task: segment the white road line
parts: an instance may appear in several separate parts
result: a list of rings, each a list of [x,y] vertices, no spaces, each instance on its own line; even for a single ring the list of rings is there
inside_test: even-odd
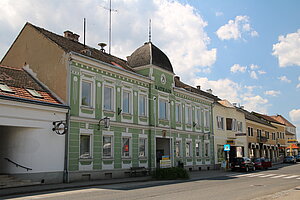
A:
[[[284,178],[289,179],[294,178],[300,176],[300,175],[291,175],[293,176],[283,177]]]
[[[279,176],[269,177],[272,178],[280,178],[285,176],[289,176],[287,175],[277,175]]]
[[[278,175],[279,174],[266,174],[268,175],[260,176],[262,178]]]
[[[241,174],[232,176],[230,177],[240,177],[249,176],[251,174]]]
[[[247,177],[256,177],[264,175],[265,174],[251,174]]]

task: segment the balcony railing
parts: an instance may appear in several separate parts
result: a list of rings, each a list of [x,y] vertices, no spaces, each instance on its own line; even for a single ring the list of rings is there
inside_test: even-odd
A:
[[[259,136],[257,137],[258,141],[258,142],[263,143],[267,142],[268,140],[268,138],[264,136]]]

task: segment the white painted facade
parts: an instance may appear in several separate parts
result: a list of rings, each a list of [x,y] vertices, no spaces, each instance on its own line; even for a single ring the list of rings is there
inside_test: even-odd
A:
[[[42,179],[46,182],[58,182],[50,178],[48,173],[57,174],[53,177],[62,177],[64,169],[65,143],[65,135],[59,135],[52,131],[54,121],[66,120],[66,114],[69,109],[45,105],[40,105],[9,100],[0,99],[0,174],[12,174],[35,179],[35,181]],[[19,167],[12,163],[7,161],[5,157],[21,165],[33,169],[28,171],[26,169]],[[49,176],[49,181],[47,179]]]

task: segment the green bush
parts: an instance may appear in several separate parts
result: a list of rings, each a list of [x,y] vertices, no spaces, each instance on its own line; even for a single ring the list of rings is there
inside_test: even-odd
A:
[[[159,180],[166,180],[183,179],[189,179],[189,175],[186,169],[175,167],[171,167],[173,168],[159,168],[157,169],[152,173],[152,177]]]

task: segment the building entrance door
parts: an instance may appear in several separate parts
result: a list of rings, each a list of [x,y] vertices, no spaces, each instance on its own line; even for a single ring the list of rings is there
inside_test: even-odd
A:
[[[163,158],[167,159],[171,159],[170,146],[170,139],[168,138],[156,138],[156,167],[159,168],[160,168],[160,162]]]

